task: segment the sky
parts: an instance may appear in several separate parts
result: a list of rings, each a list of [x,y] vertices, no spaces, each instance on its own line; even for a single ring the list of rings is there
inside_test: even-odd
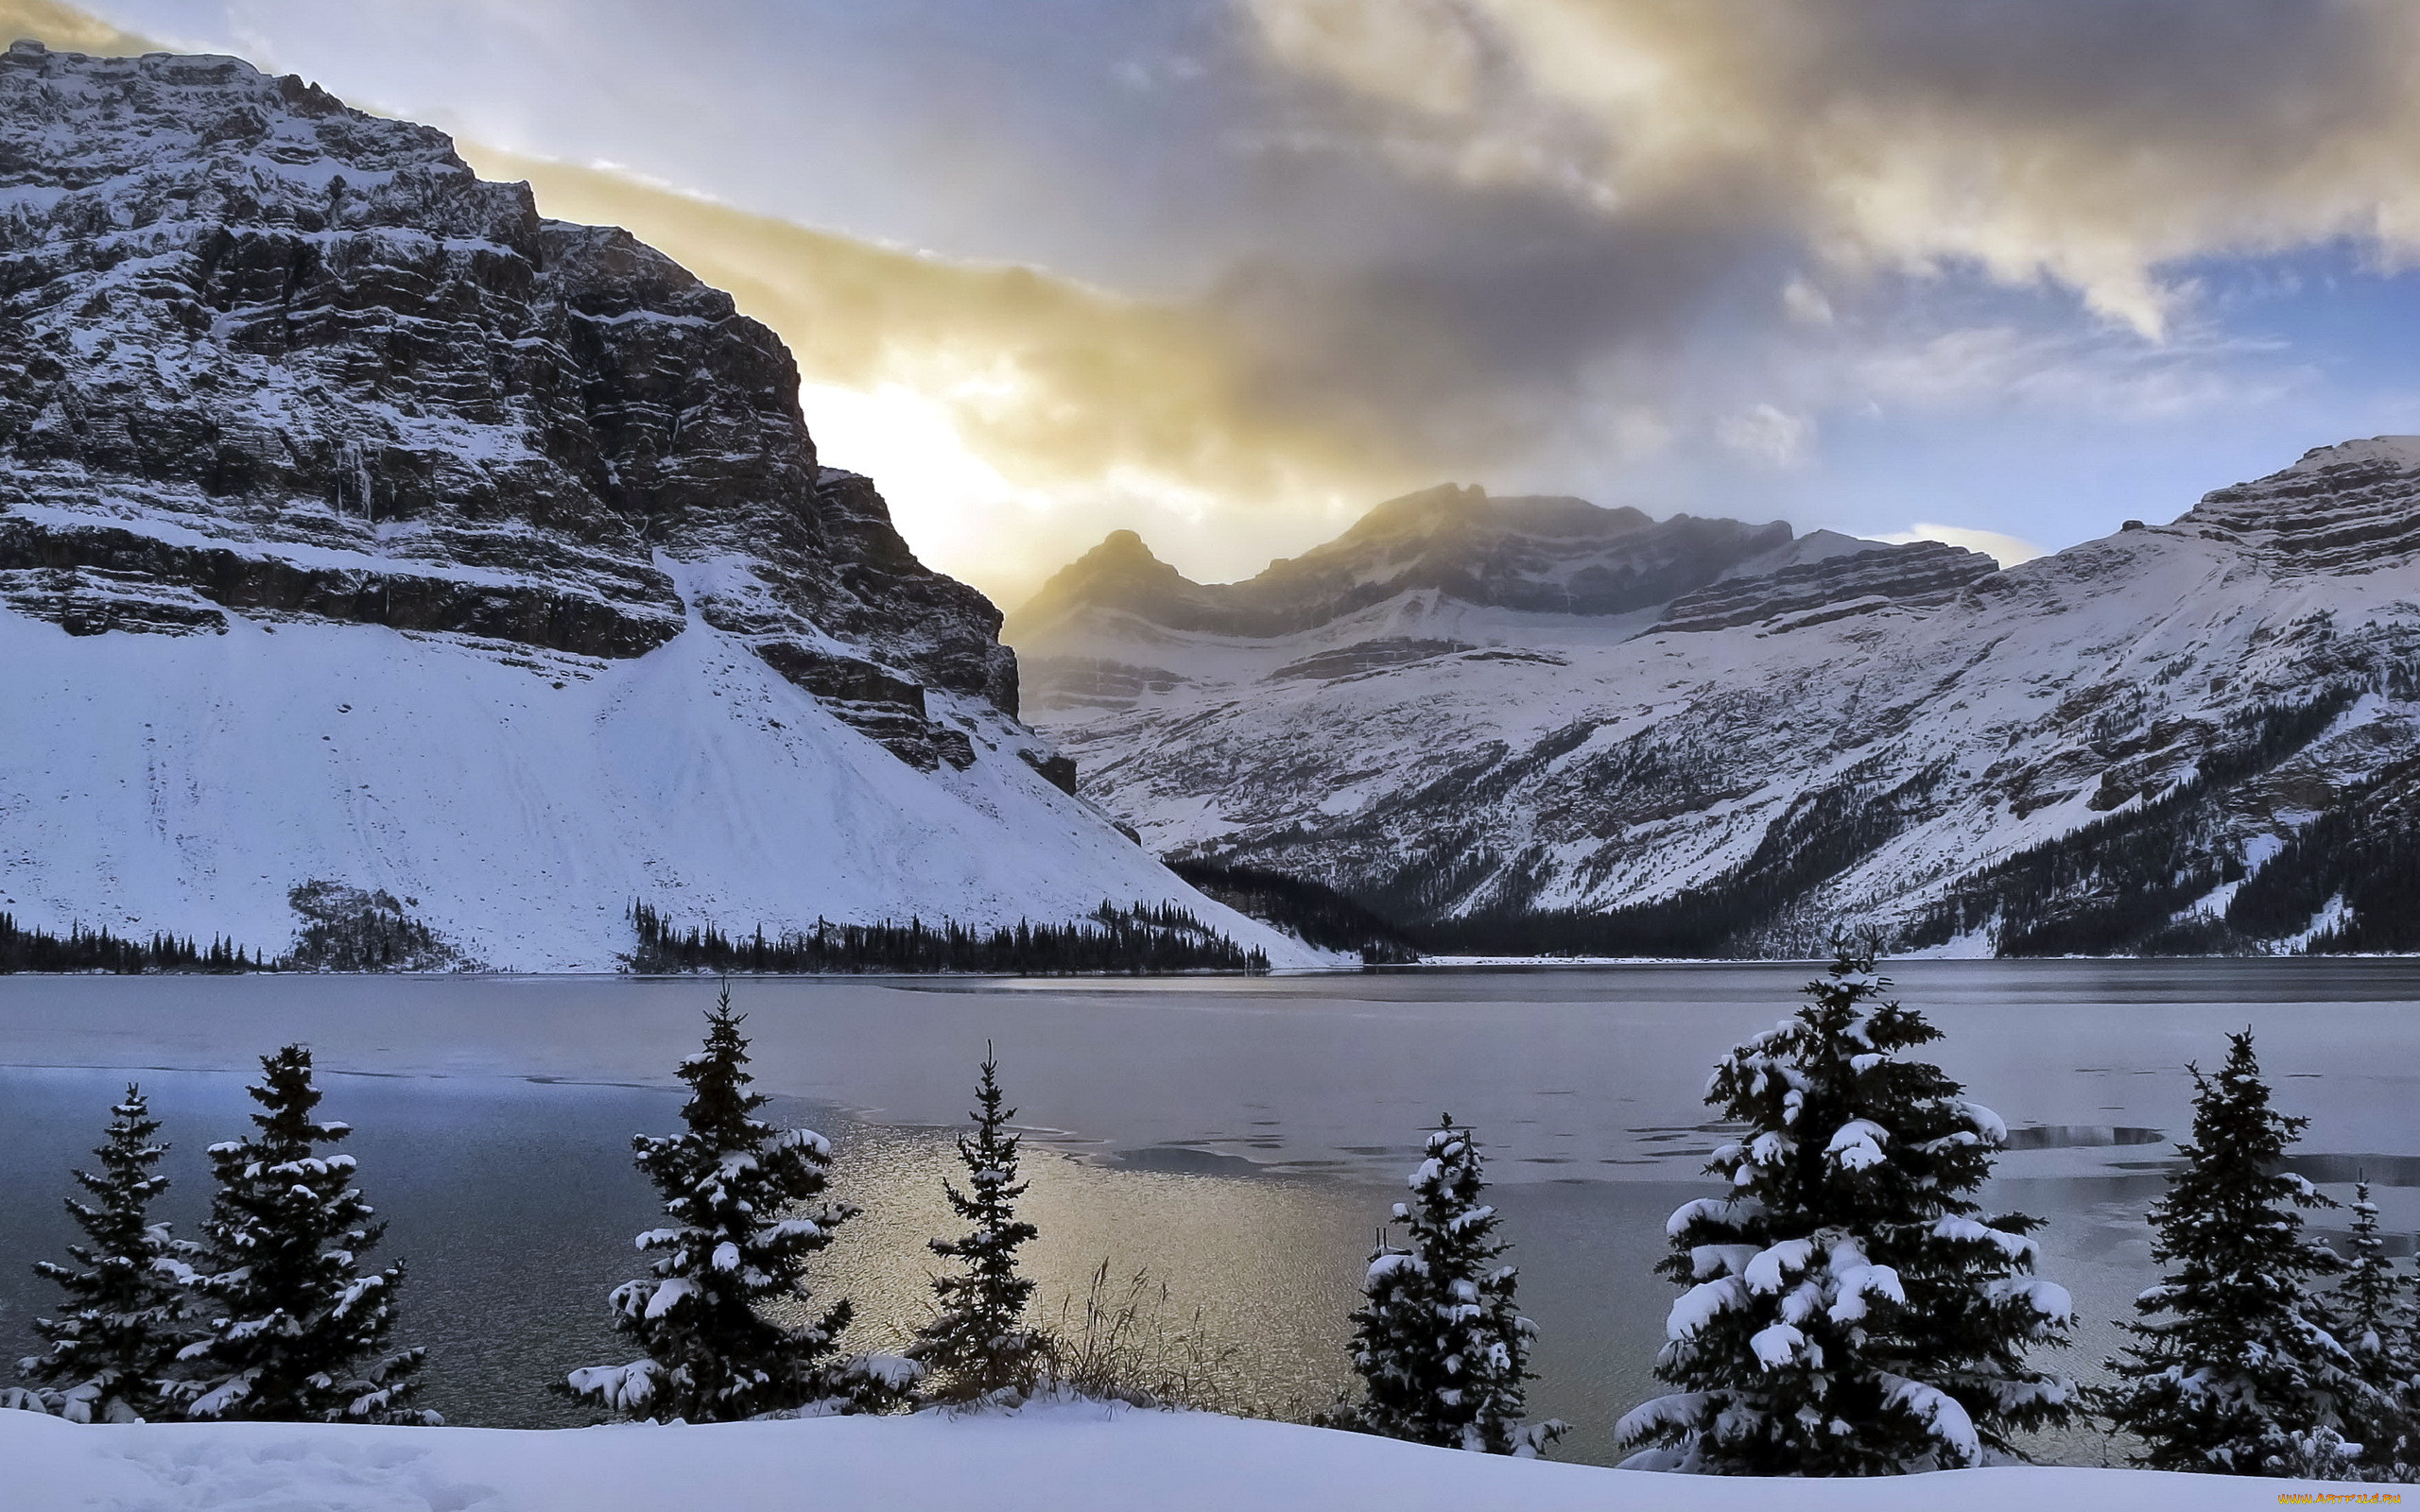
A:
[[[59,45],[112,46],[111,30],[303,74],[353,104],[441,126],[483,174],[530,180],[546,214],[623,224],[733,293],[799,354],[804,410],[825,461],[873,474],[919,555],[1011,605],[1111,529],[1129,528],[1197,579],[1232,579],[1329,538],[1380,499],[1442,481],[1883,537],[1945,539],[2012,559],[2183,512],[2199,495],[2343,438],[2420,428],[2420,9],[2393,0],[0,0],[0,19]]]

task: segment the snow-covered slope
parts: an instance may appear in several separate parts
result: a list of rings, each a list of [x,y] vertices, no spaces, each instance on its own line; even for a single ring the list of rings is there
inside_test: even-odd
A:
[[[232,619],[223,635],[71,637],[28,617],[0,612],[0,662],[12,670],[0,727],[0,906],[24,920],[229,935],[275,949],[294,933],[286,892],[301,878],[387,889],[479,962],[520,970],[599,970],[631,946],[625,909],[633,899],[732,931],[816,919],[1074,919],[1107,900],[1178,899],[1206,919],[1215,911],[1099,816],[1016,757],[1033,737],[979,698],[934,694],[936,711],[964,722],[977,760],[926,774],[899,760],[702,619],[655,651],[629,661],[489,647],[383,627]],[[1220,911],[1218,922],[1241,940],[1253,926]]]
[[[2169,526],[2123,531],[2006,571],[1945,546],[1772,545],[1649,606],[1609,602],[1572,612],[1421,585],[1270,634],[1204,621],[1199,603],[1258,591],[1184,585],[1180,612],[1158,611],[1130,541],[1106,543],[1011,620],[1042,725],[1079,759],[1085,791],[1132,820],[1159,850],[1235,859],[1318,879],[1470,946],[1694,954],[1805,952],[1837,922],[1883,926],[1900,948],[1985,952],[2291,948],[2332,920],[2334,948],[2420,949],[2420,439],[2391,438],[2321,449],[2276,476],[2215,493]]]
[[[542,220],[525,186],[481,182],[433,129],[354,113],[311,86],[220,58],[85,59],[21,43],[0,65],[0,908],[26,926],[217,936],[274,953],[294,934],[287,891],[309,880],[390,891],[475,959],[513,969],[605,969],[631,945],[630,903],[736,931],[836,921],[1070,919],[1108,902],[1175,902],[1286,963],[1313,955],[1191,891],[1079,797],[1050,745],[1017,721],[1017,668],[986,599],[915,560],[869,480],[818,465],[786,351],[722,295],[618,231]]]
[[[1012,1512],[1464,1512],[1474,1509],[1592,1512],[1611,1506],[1655,1512],[1924,1512],[1947,1504],[1977,1512],[2031,1512],[2047,1505],[2164,1512],[2360,1496],[2365,1487],[2117,1469],[2004,1468],[1866,1479],[1766,1479],[1667,1475],[1461,1452],[1336,1431],[1214,1416],[1069,1404],[1000,1414],[527,1431],[268,1424],[80,1426],[26,1412],[0,1412],[0,1452],[9,1468],[10,1507],[38,1512],[105,1506],[198,1512],[310,1507],[334,1512],[773,1512],[806,1506],[924,1509],[977,1506]]]

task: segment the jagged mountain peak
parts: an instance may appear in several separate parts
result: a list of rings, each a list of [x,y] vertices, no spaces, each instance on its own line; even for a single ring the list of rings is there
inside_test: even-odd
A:
[[[1383,501],[1368,509],[1346,532],[1348,536],[1357,532],[1381,534],[1435,525],[1439,522],[1460,518],[1487,504],[1488,497],[1483,487],[1447,482],[1418,490]]]
[[[1676,514],[1661,522],[1631,507],[1605,507],[1573,496],[1490,496],[1479,487],[1448,484],[1380,504],[1333,541],[1272,565],[1244,587],[1266,603],[1288,603],[1298,627],[1344,615],[1402,593],[1428,589],[1463,603],[1526,611],[1603,616],[1634,613],[1713,578],[1739,562],[1787,545],[1793,536],[1788,524],[1751,524]]]
[[[542,219],[526,186],[479,180],[439,130],[354,112],[315,87],[226,58],[91,58],[25,45],[0,59],[0,244],[15,260],[0,356],[0,596],[43,612],[23,572],[76,573],[103,626],[211,619],[191,595],[226,609],[320,613],[419,630],[480,633],[567,652],[625,656],[665,643],[695,609],[818,687],[920,684],[979,696],[1014,713],[1014,659],[996,644],[997,611],[978,593],[919,564],[867,480],[820,470],[786,349],[730,300],[622,230]],[[721,574],[702,602],[684,601],[672,566],[743,558],[753,584]],[[955,752],[959,738],[935,727],[929,752],[900,733],[921,726],[903,695],[887,729],[917,761]],[[156,612],[107,585],[131,562],[149,575]]]
[[[1071,580],[1140,576],[1156,578],[1170,575],[1183,577],[1175,567],[1159,559],[1140,535],[1133,530],[1121,528],[1109,532],[1100,542],[1062,571],[1062,576],[1072,575]]]
[[[1342,550],[1373,541],[1443,533],[1523,535],[1550,539],[1591,539],[1624,534],[1654,524],[1649,515],[1632,507],[1604,507],[1572,496],[1491,496],[1482,486],[1447,483],[1397,497],[1374,507],[1324,550]]]
[[[1494,498],[1476,486],[1446,484],[1381,503],[1336,538],[1237,583],[1198,584],[1152,556],[1132,533],[1118,533],[1062,571],[1003,627],[1023,656],[1034,706],[1047,713],[1123,712],[1143,703],[1176,705],[1226,697],[1246,685],[1305,687],[1444,658],[1517,656],[1531,642],[1570,637],[1602,644],[1657,631],[1695,631],[1772,619],[1805,626],[1849,614],[1932,606],[1995,570],[1990,558],[1932,542],[1895,546],[1822,531],[1801,538],[1784,522],[1760,525],[1678,514],[1659,521],[1634,507],[1606,508],[1568,495]]]
[[[1003,624],[1003,633],[1010,636],[1048,625],[1087,610],[1122,611],[1147,617],[1210,612],[1201,588],[1171,565],[1159,559],[1133,529],[1119,529],[1110,532],[1102,541],[1056,573]]]
[[[2322,472],[2343,467],[2380,467],[2401,472],[2420,470],[2420,435],[2383,435],[2312,448],[2283,472]]]

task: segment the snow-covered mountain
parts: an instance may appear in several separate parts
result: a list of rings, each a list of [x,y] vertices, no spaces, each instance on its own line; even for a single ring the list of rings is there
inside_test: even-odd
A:
[[[1945,545],[1890,546],[1760,527],[1442,490],[1383,507],[1338,541],[1242,584],[1193,585],[1121,533],[1065,570],[1011,621],[1036,721],[1078,759],[1084,791],[1131,819],[1161,851],[1265,867],[1329,884],[1454,947],[1694,954],[1802,952],[1837,923],[1885,929],[1898,948],[1976,953],[2420,948],[2420,438],[2386,438],[2317,450],[2277,475],[2213,493],[2169,525],[2122,531],[2011,569]]]
[[[526,186],[479,181],[437,130],[352,112],[313,86],[223,58],[88,59],[21,43],[0,60],[0,908],[27,927],[219,935],[275,952],[294,934],[289,890],[311,880],[389,891],[470,955],[500,967],[599,969],[631,945],[631,903],[732,931],[836,920],[1074,919],[1108,902],[1174,902],[1285,962],[1302,949],[1186,888],[1072,788],[1067,764],[1017,717],[1017,669],[988,600],[913,558],[868,479],[818,466],[787,352],[729,300],[620,231],[541,219]]]

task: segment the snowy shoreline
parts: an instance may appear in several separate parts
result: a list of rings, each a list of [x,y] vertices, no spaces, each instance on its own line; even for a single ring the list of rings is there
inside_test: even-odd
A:
[[[31,1512],[113,1505],[179,1512],[306,1507],[321,1512],[531,1512],[560,1508],[791,1512],[802,1505],[990,1508],[996,1512],[1240,1512],[1256,1507],[1418,1512],[1519,1506],[1525,1512],[1601,1512],[1601,1508],[1767,1509],[1783,1512],[1890,1512],[1958,1505],[1964,1512],[2020,1512],[2058,1504],[2172,1512],[2277,1505],[2281,1494],[2325,1492],[2334,1504],[2397,1505],[2396,1489],[2134,1470],[2020,1467],[1854,1480],[1761,1480],[1668,1475],[1438,1450],[1347,1433],[1201,1414],[1056,1403],[1010,1415],[832,1418],[716,1425],[622,1425],[577,1430],[426,1429],[259,1423],[79,1426],[28,1412],[0,1412],[0,1462],[9,1465],[10,1506]]]

